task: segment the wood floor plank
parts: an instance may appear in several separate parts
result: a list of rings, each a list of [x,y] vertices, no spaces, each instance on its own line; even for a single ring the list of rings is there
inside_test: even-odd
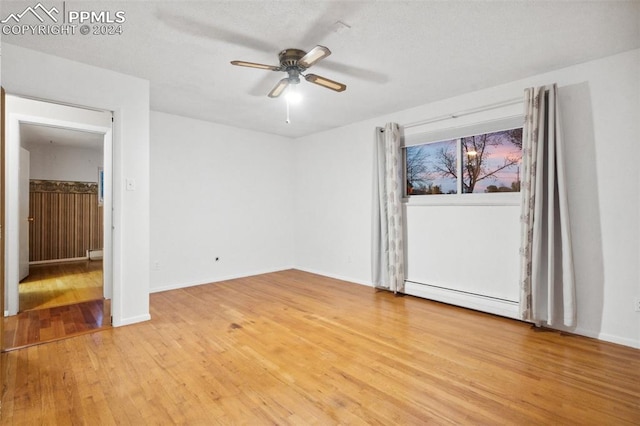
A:
[[[355,284],[292,270],[150,295],[152,321],[72,338],[2,354],[6,369],[1,424],[292,424],[604,424],[640,424],[640,351],[588,338],[532,328],[529,324],[407,296],[399,297]],[[75,315],[93,319],[97,313],[88,308]]]

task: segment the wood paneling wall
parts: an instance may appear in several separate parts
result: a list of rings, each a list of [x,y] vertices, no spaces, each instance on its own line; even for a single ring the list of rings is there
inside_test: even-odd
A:
[[[98,187],[96,183],[77,182],[39,181],[32,180],[30,184],[30,216],[34,219],[30,223],[30,261],[57,260],[82,257],[87,256],[87,250],[103,249],[103,207],[98,205]]]

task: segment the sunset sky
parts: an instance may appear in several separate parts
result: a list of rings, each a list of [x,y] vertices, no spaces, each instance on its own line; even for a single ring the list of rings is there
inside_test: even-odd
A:
[[[439,163],[439,155],[444,149],[451,153],[455,152],[457,143],[455,139],[439,142],[407,147],[407,158],[418,155],[423,156],[426,169],[430,171],[424,178],[425,186],[432,185],[440,186],[443,193],[456,190],[456,179],[452,177],[444,177],[435,171],[436,167]],[[483,167],[489,171],[497,169],[504,164],[506,158],[521,158],[521,149],[506,138],[502,136],[506,133],[501,131],[490,134],[494,142],[498,141],[497,145],[486,145],[483,157]],[[474,189],[474,193],[483,193],[490,184],[499,187],[511,187],[512,182],[518,181],[519,163],[501,170],[493,176],[477,181]]]

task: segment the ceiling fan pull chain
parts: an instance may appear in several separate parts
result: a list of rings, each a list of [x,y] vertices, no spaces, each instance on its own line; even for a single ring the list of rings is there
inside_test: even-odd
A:
[[[286,103],[286,123],[289,124],[290,124],[290,106],[289,99],[285,99]]]

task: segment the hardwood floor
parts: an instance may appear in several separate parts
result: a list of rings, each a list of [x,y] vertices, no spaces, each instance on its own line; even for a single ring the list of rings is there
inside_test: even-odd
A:
[[[407,296],[399,297],[362,286],[292,270],[150,295],[152,321],[72,338],[2,354],[5,376],[1,424],[139,424],[383,424],[568,424],[619,425],[640,423],[640,351],[583,337],[534,330],[528,324]]]
[[[110,300],[103,300],[102,273],[102,261],[97,260],[35,265],[30,267],[30,274],[19,286],[20,312],[16,315],[3,318],[3,350],[13,350],[66,338],[111,327]]]
[[[34,265],[30,266],[29,276],[19,284],[19,308],[20,312],[36,309],[55,307],[93,300],[103,299],[103,277],[101,260],[83,261]]]
[[[3,350],[7,351],[20,349],[25,347],[63,339],[82,334],[96,331],[111,327],[110,301],[101,299],[55,307],[31,310],[22,312],[17,315],[4,318]]]

